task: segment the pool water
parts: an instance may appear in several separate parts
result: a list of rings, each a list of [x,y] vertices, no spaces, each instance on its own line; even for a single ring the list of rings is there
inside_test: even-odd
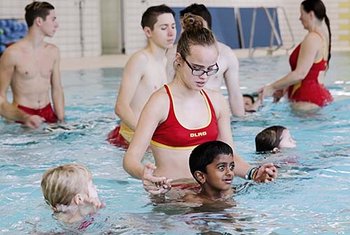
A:
[[[62,72],[62,77],[65,91],[67,123],[75,128],[69,131],[59,130],[51,132],[44,126],[37,130],[28,130],[16,124],[11,125],[0,119],[0,223],[0,233],[5,234],[42,233],[84,233],[74,227],[61,224],[52,217],[50,209],[44,202],[40,187],[41,176],[47,168],[71,162],[78,162],[87,166],[92,172],[100,197],[108,205],[94,217],[94,223],[84,232],[92,234],[218,234],[350,234],[350,99],[350,53],[334,53],[327,76],[326,85],[330,90],[335,99],[334,103],[311,115],[293,113],[285,100],[277,104],[272,104],[271,99],[266,100],[261,110],[242,119],[232,118],[231,128],[238,153],[251,163],[273,162],[280,167],[278,180],[269,184],[246,184],[238,194],[234,196],[235,206],[227,208],[193,207],[167,200],[163,202],[152,202],[139,181],[130,177],[122,168],[122,159],[124,151],[108,144],[105,140],[107,133],[115,127],[117,120],[114,114],[114,105],[122,71],[121,68]],[[289,71],[287,56],[240,59],[240,81],[243,93],[254,92],[264,84],[281,77]],[[254,139],[256,134],[265,127],[276,124],[288,127],[297,144],[296,149],[288,149],[273,155],[260,155],[255,153]],[[242,185],[245,181],[235,177],[234,185]]]

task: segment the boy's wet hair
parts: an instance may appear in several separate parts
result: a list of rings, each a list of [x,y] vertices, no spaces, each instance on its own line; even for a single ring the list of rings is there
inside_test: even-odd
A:
[[[180,19],[182,19],[185,15],[189,13],[194,15],[202,17],[207,23],[209,29],[211,29],[212,25],[212,20],[211,15],[208,9],[205,5],[201,4],[194,3],[180,11]]]
[[[222,154],[229,155],[233,155],[233,149],[227,144],[221,141],[210,141],[199,145],[195,148],[193,150],[190,155],[189,160],[189,164],[190,170],[193,176],[196,171],[200,171],[206,173],[207,173],[206,168],[209,164],[211,164],[218,155]]]
[[[158,16],[167,13],[171,13],[174,17],[175,19],[175,13],[171,8],[164,4],[160,4],[162,5],[153,6],[149,7],[143,14],[142,16],[141,23],[142,28],[149,27],[152,31],[154,27],[154,26],[158,19]]]
[[[34,22],[34,20],[38,17],[43,18],[41,19],[46,20],[47,14],[48,16],[50,14],[50,10],[54,10],[55,9],[53,5],[47,2],[43,2],[35,1],[26,6],[25,9],[25,18],[28,28],[32,26]]]

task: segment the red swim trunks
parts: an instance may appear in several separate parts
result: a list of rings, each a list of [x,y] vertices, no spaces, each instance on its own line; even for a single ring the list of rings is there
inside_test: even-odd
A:
[[[58,119],[52,108],[50,102],[48,105],[43,108],[39,109],[34,109],[19,105],[17,107],[21,110],[28,114],[33,115],[37,115],[45,119],[45,122],[50,123],[55,123],[59,120]]]
[[[120,126],[116,126],[115,129],[109,132],[107,137],[107,141],[111,144],[116,146],[119,147],[127,149],[129,146],[129,142],[121,135],[120,130]]]

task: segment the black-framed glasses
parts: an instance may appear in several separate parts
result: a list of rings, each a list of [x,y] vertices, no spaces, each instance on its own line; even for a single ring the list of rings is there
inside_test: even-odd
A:
[[[191,64],[183,57],[182,57],[188,66],[192,71],[192,75],[197,76],[201,76],[205,73],[208,75],[206,76],[211,76],[217,73],[219,69],[219,67],[217,63],[215,65],[211,66],[212,68],[207,70],[199,69],[197,69],[193,68]]]

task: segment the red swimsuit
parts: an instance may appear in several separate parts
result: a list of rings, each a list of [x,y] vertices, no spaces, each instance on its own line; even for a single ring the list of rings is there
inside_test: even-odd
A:
[[[170,100],[170,104],[168,116],[166,120],[158,126],[153,135],[151,143],[153,145],[164,148],[178,148],[187,149],[192,148],[200,144],[208,141],[217,140],[218,134],[218,127],[217,120],[214,109],[209,98],[205,92],[201,89],[201,93],[207,105],[209,114],[209,120],[207,125],[201,128],[195,129],[188,129],[182,126],[177,119],[174,110],[174,105],[171,93],[169,87],[165,84],[165,88]]]
[[[20,105],[17,106],[18,108],[28,114],[33,115],[37,115],[45,119],[45,122],[50,123],[55,123],[59,120],[58,119],[52,108],[50,102],[48,105],[43,108],[39,109],[34,109]]]
[[[293,85],[288,88],[288,96],[290,101],[297,102],[308,102],[313,103],[321,107],[324,106],[333,101],[333,98],[328,90],[324,86],[318,82],[318,76],[321,71],[325,71],[327,66],[327,62],[323,58],[321,61],[313,64],[305,78],[301,81]],[[292,71],[295,70],[296,67],[301,45],[299,44],[295,49],[290,56],[289,61]]]

